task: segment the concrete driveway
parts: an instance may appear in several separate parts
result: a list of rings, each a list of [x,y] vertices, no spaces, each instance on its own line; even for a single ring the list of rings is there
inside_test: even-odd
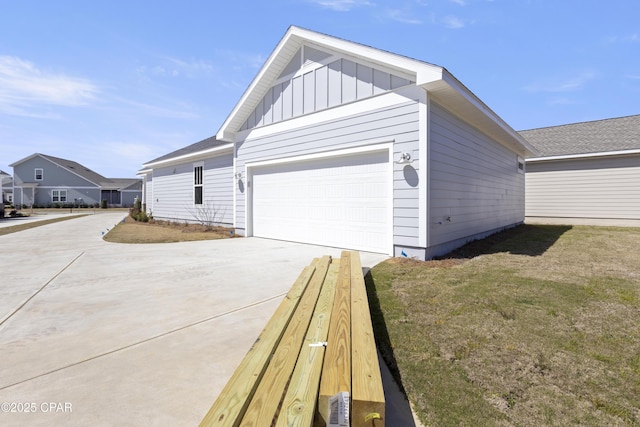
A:
[[[254,238],[147,245],[129,245],[106,243],[101,235],[122,219],[124,213],[97,214],[48,225],[0,237],[0,405],[0,426],[48,426],[55,425],[190,426],[197,425],[303,268],[315,257],[323,255],[339,256],[340,250],[336,249]],[[361,253],[363,266],[372,266],[386,258],[382,255]]]

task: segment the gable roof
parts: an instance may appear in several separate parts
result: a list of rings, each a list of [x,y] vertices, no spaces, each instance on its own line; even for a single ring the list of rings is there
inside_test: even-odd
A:
[[[147,168],[177,161],[186,161],[204,155],[227,149],[232,149],[233,144],[229,143],[229,142],[217,140],[215,136],[205,139],[161,156],[143,164],[143,168]]]
[[[10,166],[13,167],[22,163],[35,157],[41,157],[47,160],[88,181],[99,186],[111,183],[110,179],[107,178],[81,164],[74,161],[39,153],[34,153],[34,154],[11,164]]]
[[[142,180],[139,178],[110,178],[110,184],[104,185],[102,187],[103,190],[129,190],[140,191],[142,187]]]
[[[436,65],[324,34],[297,27],[292,25],[285,34],[215,135],[217,139],[233,142],[236,134],[257,105],[281,74],[294,56],[303,45],[328,50],[359,60],[382,65],[385,69],[394,70],[401,74],[411,76],[411,80],[426,90],[433,99],[443,106],[504,144],[525,155],[535,154],[535,149],[523,138],[444,68]]]
[[[563,156],[570,156],[601,153],[611,153],[630,150],[640,150],[640,115],[569,124],[528,130],[519,132],[522,136],[538,149],[540,157]]]
[[[113,179],[107,178],[79,163],[71,160],[39,153],[34,153],[34,154],[11,164],[10,166],[14,167],[26,161],[35,157],[41,157],[65,169],[69,172],[78,176],[100,187],[105,190],[113,189],[114,190],[118,190],[131,185],[136,181],[141,181],[140,178],[121,178]]]

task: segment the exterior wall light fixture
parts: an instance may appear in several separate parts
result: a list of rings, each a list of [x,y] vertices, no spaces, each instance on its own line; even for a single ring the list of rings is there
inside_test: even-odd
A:
[[[399,160],[394,163],[401,164],[406,164],[411,163],[414,161],[413,160],[410,153],[406,152],[402,153]]]

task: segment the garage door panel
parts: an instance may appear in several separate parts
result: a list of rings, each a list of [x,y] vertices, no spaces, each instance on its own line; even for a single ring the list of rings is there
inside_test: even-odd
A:
[[[253,234],[257,236],[332,246],[381,252],[389,252],[390,242],[389,206],[391,202],[388,151],[378,152],[267,166],[253,169]]]

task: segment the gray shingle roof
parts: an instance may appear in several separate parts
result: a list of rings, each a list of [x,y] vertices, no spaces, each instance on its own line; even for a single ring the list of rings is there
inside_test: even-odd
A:
[[[228,142],[222,141],[218,141],[215,136],[200,141],[164,155],[147,162],[145,164],[153,163],[195,153],[219,146],[221,145],[228,144]]]
[[[640,115],[578,123],[522,131],[518,133],[538,150],[541,157],[568,155],[640,149]]]
[[[40,154],[38,155],[49,160],[71,171],[92,182],[101,186],[112,184],[111,180],[92,170],[74,161],[48,155]]]
[[[142,190],[142,180],[138,178],[111,178],[109,183],[103,184],[102,189],[107,190],[107,189],[120,190]]]

